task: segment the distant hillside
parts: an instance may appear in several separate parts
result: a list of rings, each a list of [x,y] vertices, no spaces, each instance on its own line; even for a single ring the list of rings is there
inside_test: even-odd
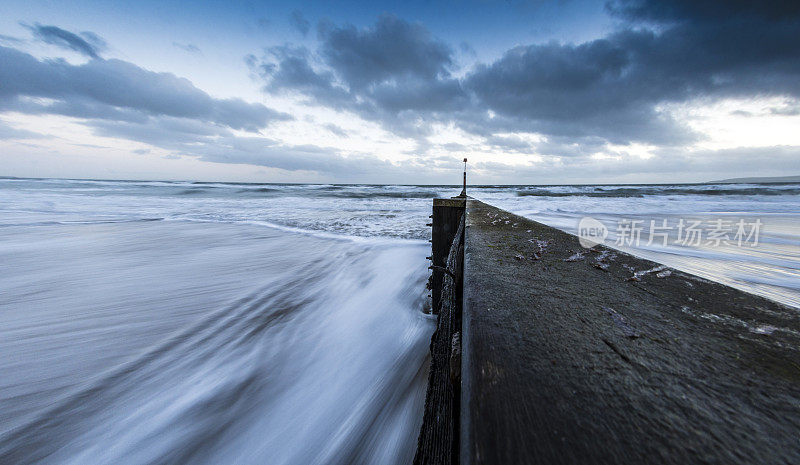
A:
[[[800,183],[800,174],[795,176],[769,177],[752,177],[734,178],[708,182],[709,184],[726,183]]]

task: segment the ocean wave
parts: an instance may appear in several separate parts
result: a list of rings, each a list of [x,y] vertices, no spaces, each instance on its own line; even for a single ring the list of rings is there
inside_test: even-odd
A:
[[[111,219],[100,219],[92,220],[88,219],[82,220],[43,221],[25,222],[16,223],[12,222],[6,223],[0,223],[0,228],[26,226],[43,226],[66,225],[85,225],[108,224],[133,223],[142,222],[149,222],[164,221],[165,217],[155,217],[151,218],[133,218]]]
[[[178,195],[192,195],[205,194],[209,193],[210,188],[206,188],[205,187],[201,188],[196,188],[184,189],[176,193]]]
[[[367,199],[376,198],[399,199],[429,199],[436,198],[441,192],[429,190],[425,191],[413,190],[402,191],[390,190],[363,190],[356,188],[352,188],[341,186],[333,186],[335,187],[311,188],[284,188],[266,187],[239,189],[234,192],[234,195],[257,197],[267,196],[271,197],[278,196],[295,197],[318,198],[351,199]]]
[[[424,244],[350,244],[281,233],[263,241],[257,228],[248,227],[229,243],[232,227],[164,223],[118,230],[114,235],[87,241],[79,262],[52,256],[42,242],[35,241],[40,260],[21,260],[15,265],[39,276],[14,292],[18,302],[48,279],[57,279],[62,288],[49,304],[34,304],[24,330],[14,329],[15,320],[5,313],[0,320],[0,339],[19,338],[21,359],[0,361],[0,368],[10,376],[0,382],[0,399],[10,412],[29,412],[0,426],[0,463],[84,464],[149,463],[373,463],[378,464],[411,463],[424,405],[428,343],[435,322],[421,311],[427,277]],[[151,343],[138,345],[135,336],[143,325],[155,332],[184,312],[196,312],[195,306],[221,293],[228,293],[227,304],[215,305]],[[56,340],[64,360],[48,362],[73,365],[72,379],[53,395],[48,389],[62,381],[41,365],[48,363],[46,342]],[[119,282],[133,280],[149,294],[138,300],[100,291],[107,282]],[[125,357],[108,366],[94,345],[115,347],[115,341],[130,346]],[[80,308],[80,318],[64,317],[61,308]],[[159,249],[155,259],[142,260],[142,250]],[[17,393],[19,379],[28,379],[27,392]],[[23,357],[32,357],[41,369],[31,370]],[[64,274],[86,285],[66,286]],[[150,309],[147,299],[162,300],[167,300]],[[248,248],[247,259],[230,257]],[[103,254],[107,247],[115,251],[113,261]],[[223,271],[190,273],[186,269]],[[172,258],[191,257],[190,264]],[[4,284],[12,275],[0,272]],[[207,285],[210,294],[197,296]],[[180,240],[187,233],[196,240]]]
[[[454,186],[379,185],[236,183],[200,183],[177,181],[82,181],[29,179],[0,182],[0,225],[13,226],[58,221],[68,225],[76,222],[135,221],[147,218],[258,225],[329,237],[391,238],[416,241],[429,239],[431,231],[426,225],[431,211],[431,198],[456,196],[460,189]],[[469,195],[510,211],[524,214],[540,222],[571,231],[582,216],[591,216],[614,226],[622,218],[635,218],[643,221],[699,217],[706,221],[717,219],[761,218],[765,225],[759,250],[765,250],[763,255],[727,258],[744,261],[760,275],[786,266],[769,263],[767,254],[785,254],[796,261],[800,254],[797,250],[798,220],[797,204],[800,200],[800,184],[673,184],[653,185],[469,186]],[[713,262],[714,273],[721,277],[733,273],[731,265],[722,258],[703,258],[687,250],[688,255],[680,260],[687,262],[706,260]],[[784,300],[796,301],[796,291],[789,289]],[[776,292],[784,292],[784,285]]]
[[[800,188],[778,188],[756,187],[730,189],[716,188],[639,187],[607,189],[595,187],[589,190],[578,188],[568,191],[560,191],[545,189],[529,189],[516,191],[516,195],[522,197],[528,196],[541,197],[573,197],[577,196],[588,197],[606,197],[639,198],[647,196],[685,196],[689,195],[704,196],[753,196],[757,195],[776,196],[787,196],[800,195]]]

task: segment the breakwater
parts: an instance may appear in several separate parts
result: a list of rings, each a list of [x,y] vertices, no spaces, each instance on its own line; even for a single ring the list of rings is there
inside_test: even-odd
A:
[[[465,199],[462,221],[455,203],[448,211],[434,200],[432,274],[433,311],[438,313],[438,325],[431,344],[432,361],[424,417],[415,463],[505,464],[517,463],[800,463],[800,314],[796,309],[602,246],[584,249],[573,235],[509,213],[473,199]],[[436,235],[462,227],[463,237],[456,229],[449,241]]]
[[[430,343],[431,361],[423,422],[414,464],[443,464],[458,463],[459,443],[461,344],[460,340],[462,311],[464,240],[465,236],[465,198],[434,199],[432,221],[432,237],[431,274],[429,282],[432,300],[432,312],[437,315],[437,328]]]

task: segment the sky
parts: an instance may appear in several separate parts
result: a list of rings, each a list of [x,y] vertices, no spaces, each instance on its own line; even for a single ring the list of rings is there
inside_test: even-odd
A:
[[[0,176],[262,182],[458,184],[463,158],[468,158],[471,184],[654,183],[699,182],[725,178],[800,175],[800,2],[727,0],[570,0],[496,1],[486,0],[342,2],[202,1],[3,1],[0,5]]]

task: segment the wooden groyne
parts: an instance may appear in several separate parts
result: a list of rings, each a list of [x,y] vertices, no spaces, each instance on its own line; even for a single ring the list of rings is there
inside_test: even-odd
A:
[[[585,250],[574,236],[468,198],[460,211],[455,203],[441,217],[434,201],[432,291],[439,324],[431,342],[432,363],[422,429],[415,464],[540,464],[645,463],[800,464],[800,311],[768,300],[599,245]],[[437,242],[437,233],[446,230],[453,233]]]
[[[431,272],[430,283],[433,313],[437,314],[437,328],[431,340],[431,363],[423,422],[414,464],[445,464],[458,463],[459,449],[459,434],[461,370],[460,344],[461,318],[462,313],[465,204],[466,198],[454,199],[435,199],[433,204]]]

